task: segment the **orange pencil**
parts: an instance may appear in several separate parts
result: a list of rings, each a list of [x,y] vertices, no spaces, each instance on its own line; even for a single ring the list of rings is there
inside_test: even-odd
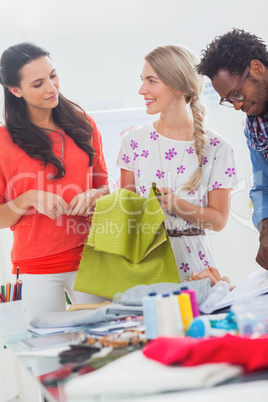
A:
[[[9,302],[10,300],[10,294],[11,284],[9,281],[6,286],[6,301]]]

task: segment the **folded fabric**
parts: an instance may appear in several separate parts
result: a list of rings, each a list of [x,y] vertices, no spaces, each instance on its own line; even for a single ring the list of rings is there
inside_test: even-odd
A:
[[[174,364],[178,363],[187,366],[193,366],[208,363],[230,363],[243,366],[246,372],[268,368],[268,338],[257,338],[253,339],[245,337],[229,335],[223,337],[200,340],[196,338],[184,337],[169,338],[165,337],[160,337],[153,340],[143,348],[144,355],[152,359],[165,364]]]
[[[37,328],[50,328],[73,327],[80,326],[115,320],[121,318],[131,315],[135,316],[144,314],[142,307],[137,307],[129,306],[131,307],[110,304],[112,305],[102,307],[96,310],[81,310],[69,312],[60,312],[48,313],[35,317],[30,323],[31,326]]]
[[[194,289],[196,294],[197,302],[199,304],[203,303],[209,296],[212,292],[211,281],[208,277],[200,280],[177,284],[175,283],[157,283],[150,285],[138,285],[127,290],[123,293],[119,293],[114,296],[114,303],[118,303],[122,305],[135,306],[141,306],[143,297],[147,296],[149,293],[154,292],[161,294],[167,293],[171,294],[175,291],[180,291],[182,287],[186,286],[190,289]]]
[[[179,275],[170,241],[163,224],[165,216],[155,195],[153,185],[148,199],[126,189],[121,189],[97,200],[90,230],[80,263],[74,288],[75,290],[90,293],[109,298],[113,298],[115,292],[123,292],[127,289],[140,284],[150,284],[160,282],[168,282],[179,283]]]
[[[135,351],[114,361],[103,367],[95,371],[76,378],[67,383],[65,390],[68,400],[89,400],[89,396],[111,396],[113,401],[119,400],[123,397],[131,399],[136,395],[146,395],[155,393],[206,387],[212,386],[242,374],[242,367],[225,364],[210,364],[192,368],[167,366],[146,358],[141,351]]]

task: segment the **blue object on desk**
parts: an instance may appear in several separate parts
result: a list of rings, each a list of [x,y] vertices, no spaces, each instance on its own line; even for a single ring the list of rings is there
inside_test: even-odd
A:
[[[193,319],[187,332],[187,335],[192,337],[199,338],[207,337],[212,336],[218,336],[223,334],[223,331],[232,331],[237,330],[237,324],[235,316],[232,312],[229,312],[225,319],[217,320],[216,318],[215,320],[211,319],[211,316],[204,316],[198,317]]]

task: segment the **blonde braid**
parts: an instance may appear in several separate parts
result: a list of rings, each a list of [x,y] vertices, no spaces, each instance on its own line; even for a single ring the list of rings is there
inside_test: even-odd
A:
[[[205,114],[205,109],[201,102],[199,97],[193,97],[190,101],[190,105],[192,112],[193,117],[194,133],[194,145],[195,149],[198,159],[198,165],[199,165],[189,180],[184,186],[184,190],[195,190],[202,177],[202,170],[204,154],[204,148],[206,141],[205,136],[205,132],[203,127],[203,123]]]

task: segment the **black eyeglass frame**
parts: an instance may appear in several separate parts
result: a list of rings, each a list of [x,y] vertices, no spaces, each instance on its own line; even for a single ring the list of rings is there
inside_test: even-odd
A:
[[[240,92],[240,90],[249,73],[250,66],[247,66],[247,67],[243,73],[238,85],[237,89],[232,92],[227,98],[221,98],[219,102],[220,105],[229,107],[233,107],[233,103],[239,103],[244,101],[246,97],[244,94]],[[234,99],[233,96],[236,96],[237,98],[238,99]],[[225,103],[228,102],[228,104]],[[239,96],[239,100],[238,98]]]

